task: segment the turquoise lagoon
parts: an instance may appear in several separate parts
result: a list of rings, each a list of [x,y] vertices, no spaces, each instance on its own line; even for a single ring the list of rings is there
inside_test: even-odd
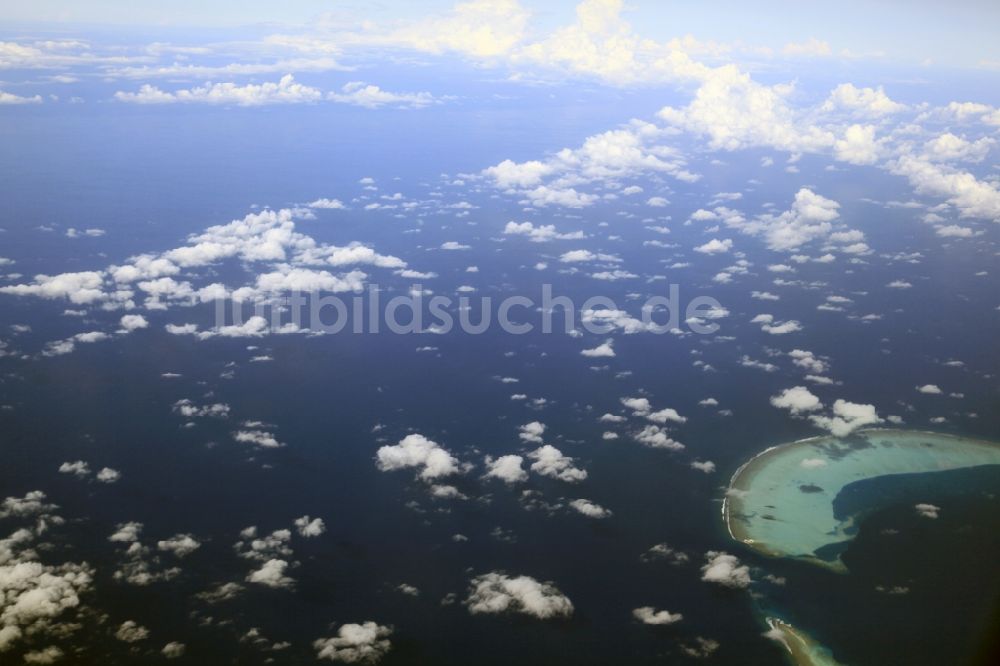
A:
[[[1000,464],[1000,444],[931,432],[870,428],[843,439],[831,436],[817,437],[769,448],[745,463],[733,476],[723,507],[723,516],[732,537],[767,555],[804,559],[840,572],[847,571],[838,555],[853,537],[862,509],[848,515],[838,515],[846,503],[837,499],[848,485],[889,476],[925,474]],[[870,505],[863,510],[879,509]]]

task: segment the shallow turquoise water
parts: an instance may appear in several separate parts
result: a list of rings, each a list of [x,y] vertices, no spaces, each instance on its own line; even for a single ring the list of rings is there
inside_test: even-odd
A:
[[[820,560],[836,568],[843,568],[837,557],[838,546],[850,541],[855,527],[854,516],[836,516],[834,501],[845,487],[855,482],[889,475],[926,473],[1000,464],[1000,444],[922,431],[869,430],[860,432],[851,438],[819,437],[773,448],[752,459],[734,475],[726,505],[727,522],[734,537],[770,554]]]

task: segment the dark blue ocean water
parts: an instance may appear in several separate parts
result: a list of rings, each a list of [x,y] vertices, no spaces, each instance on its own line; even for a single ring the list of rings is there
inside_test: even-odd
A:
[[[710,281],[731,256],[665,272],[686,251],[641,246],[650,234],[610,203],[570,215],[550,209],[531,219],[593,234],[586,247],[620,254],[633,273],[666,273],[686,295],[710,294],[731,311],[718,336],[615,335],[615,359],[584,360],[578,352],[607,338],[504,334],[279,336],[202,342],[165,333],[165,323],[211,323],[211,306],[146,313],[150,329],[53,358],[0,360],[0,470],[0,498],[43,489],[68,522],[44,557],[89,561],[97,570],[88,626],[115,626],[130,618],[151,629],[157,647],[174,639],[188,645],[187,664],[313,662],[312,640],[331,634],[330,623],[374,621],[395,627],[386,664],[633,664],[682,662],[681,646],[703,636],[720,642],[712,664],[779,664],[780,650],[765,639],[748,594],[702,583],[699,568],[706,550],[728,550],[754,567],[754,576],[784,575],[787,585],[760,587],[771,604],[853,664],[942,664],[967,658],[997,595],[996,493],[955,498],[928,487],[923,500],[944,506],[943,518],[929,525],[900,502],[870,516],[845,556],[851,576],[764,559],[730,541],[719,522],[721,489],[737,466],[762,448],[817,432],[769,405],[767,397],[803,380],[785,361],[774,374],[739,366],[742,355],[769,361],[768,349],[801,346],[830,357],[839,386],[814,388],[828,403],[841,396],[925,428],[933,415],[950,418],[935,428],[990,439],[1000,433],[995,374],[1000,370],[994,281],[974,274],[999,268],[987,240],[943,245],[912,211],[872,206],[861,198],[908,199],[908,185],[874,168],[830,173],[820,158],[804,157],[796,180],[842,203],[841,213],[880,255],[921,252],[922,262],[810,265],[807,277],[830,288],[785,290],[775,304],[750,300],[750,289],[775,289],[764,267],[778,258],[735,235],[756,269],[730,286]],[[381,114],[324,107],[261,110],[124,108],[98,102],[79,109],[4,109],[0,127],[0,250],[23,275],[103,268],[137,253],[177,247],[189,233],[244,216],[253,204],[278,208],[326,196],[348,200],[362,193],[357,179],[373,176],[383,192],[424,199],[442,181],[507,159],[531,159],[671,102],[648,92],[628,94],[584,89],[567,98],[519,89],[519,104],[461,103],[433,115],[389,110]],[[518,238],[495,244],[507,221],[522,218],[521,204],[490,191],[442,190],[449,200],[466,199],[479,206],[468,219],[433,213],[419,225],[383,212],[323,211],[297,228],[326,243],[364,242],[441,276],[425,285],[442,294],[469,283],[482,294],[539,296],[542,281],[578,301],[599,293],[635,310],[627,294],[655,295],[664,283],[602,283],[530,267],[576,245],[539,246]],[[537,418],[548,426],[546,439],[589,470],[579,488],[534,475],[516,491],[469,475],[455,482],[468,501],[434,501],[409,472],[380,473],[373,462],[376,449],[419,431],[467,461],[526,450],[516,428]],[[712,169],[714,155],[692,152],[690,160],[706,178],[692,185],[670,182],[671,241],[685,250],[706,239],[701,229],[678,224],[717,192],[741,190],[758,178],[741,207],[788,206],[791,176],[757,168],[762,152],[726,155],[727,169]],[[295,539],[294,591],[250,587],[240,598],[211,607],[194,596],[219,583],[242,582],[250,567],[231,547],[245,526],[282,530],[303,513],[324,518],[329,531],[319,539]],[[497,570],[554,581],[576,606],[572,620],[544,622],[515,616],[471,616],[461,604],[441,605],[448,593],[463,599],[471,576]],[[121,551],[106,540],[117,523],[144,522],[146,542],[188,532],[203,542],[175,581],[137,588],[112,580]],[[67,303],[1,296],[0,335],[25,353],[82,330],[109,329],[121,314],[93,311],[82,321],[60,315]],[[690,418],[673,433],[688,449],[681,454],[648,449],[627,438],[602,442],[600,416],[641,391]],[[151,647],[128,649],[102,631],[87,631],[66,645],[73,664],[150,663]],[[585,497],[615,512],[605,521],[523,508],[519,491],[536,491],[549,502]],[[170,406],[179,399],[231,404],[232,418],[184,428]],[[232,441],[233,424],[244,419],[272,423],[284,449],[255,451]],[[85,483],[57,471],[62,462],[80,459],[121,470],[124,478],[112,487]],[[761,311],[801,320],[807,331],[791,345],[746,322]],[[871,325],[815,309],[829,291],[853,295],[857,313],[882,313]],[[651,628],[632,621],[631,610],[645,604],[684,614],[681,624]],[[913,387],[936,382],[966,396],[945,408],[917,399]],[[689,564],[641,563],[639,555],[662,541],[690,555]],[[271,642],[288,641],[292,646],[274,653],[241,638],[255,626]],[[106,229],[102,238],[66,239],[66,227]],[[454,256],[430,250],[451,239],[473,247]],[[688,468],[692,458],[715,461],[718,472],[709,476]],[[875,585],[906,585],[912,592],[899,598],[874,591]],[[884,284],[905,278],[920,288],[887,294]],[[548,401],[537,411],[509,397],[513,392]],[[387,293],[404,293],[410,283],[385,274]],[[731,417],[697,405],[712,396]],[[401,582],[420,588],[416,599],[396,591]],[[7,335],[13,324],[31,324],[31,333]],[[889,526],[901,532],[893,540],[876,538]],[[219,274],[244,276],[234,264]],[[964,369],[940,365],[961,358]],[[249,362],[265,352],[274,362]],[[642,182],[650,194],[662,183]]]

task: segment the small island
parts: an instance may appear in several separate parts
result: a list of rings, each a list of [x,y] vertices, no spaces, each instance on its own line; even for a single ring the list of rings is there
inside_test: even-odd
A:
[[[733,474],[723,505],[723,518],[732,537],[767,555],[802,559],[841,573],[847,570],[839,556],[856,531],[858,512],[843,515],[836,505],[839,494],[850,484],[892,475],[944,472],[988,465],[1000,465],[1000,444],[933,432],[881,429],[871,429],[858,432],[847,438],[828,436],[815,437],[769,448],[748,461]]]
[[[785,621],[774,617],[767,617],[766,622],[769,628],[766,636],[778,642],[786,649],[789,661],[796,666],[843,666],[840,662],[836,661],[830,651],[818,643],[809,635]]]

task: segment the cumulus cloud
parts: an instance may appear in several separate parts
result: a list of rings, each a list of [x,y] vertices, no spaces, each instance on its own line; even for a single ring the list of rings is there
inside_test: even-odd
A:
[[[186,557],[200,548],[201,544],[191,534],[179,534],[169,539],[158,541],[157,546],[158,550],[171,553],[180,558]]]
[[[770,402],[772,406],[783,409],[787,409],[794,415],[799,415],[808,412],[822,409],[823,405],[819,398],[811,393],[806,387],[798,386],[786,389],[779,394],[770,398]]]
[[[595,332],[609,332],[617,330],[628,335],[646,331],[657,330],[657,325],[652,321],[644,322],[623,310],[604,308],[594,309],[588,308],[581,311],[581,322]]]
[[[104,483],[114,483],[121,479],[121,473],[117,470],[105,467],[98,471],[95,477],[97,481]]]
[[[234,544],[234,550],[242,558],[263,563],[270,560],[291,558],[292,552],[289,543],[291,539],[291,531],[287,529],[278,529],[266,535],[259,535],[256,526],[251,526],[241,531],[241,539]]]
[[[34,650],[26,652],[23,657],[25,663],[30,664],[54,664],[61,660],[66,654],[57,646],[49,646],[39,650]]]
[[[640,560],[647,563],[657,561],[666,560],[676,565],[686,564],[690,558],[686,553],[679,551],[665,543],[658,543],[651,547],[640,556]]]
[[[273,588],[290,588],[294,586],[295,581],[291,578],[285,575],[285,573],[289,565],[287,561],[276,559],[272,559],[263,563],[261,567],[247,575],[245,581]]]
[[[482,171],[482,176],[502,190],[523,195],[527,203],[536,206],[555,205],[574,208],[590,206],[600,199],[595,195],[578,191],[580,187],[633,177],[646,173],[661,173],[689,183],[697,180],[697,176],[687,171],[685,160],[675,148],[656,141],[665,135],[663,130],[649,123],[634,121],[627,126],[588,137],[579,148],[561,150],[544,161],[530,160],[519,164],[507,159]]]
[[[626,397],[620,399],[621,404],[632,411],[634,416],[644,416],[650,413],[652,408],[649,399],[644,397]]]
[[[286,74],[277,82],[267,82],[260,84],[249,83],[241,86],[233,82],[210,84],[189,89],[180,89],[173,92],[166,92],[153,85],[145,84],[136,92],[117,91],[114,96],[116,100],[129,103],[148,104],[198,103],[224,105],[253,106],[317,102],[323,99],[323,93],[318,89],[296,83],[292,74]]]
[[[788,97],[793,89],[786,85],[767,86],[756,82],[731,64],[709,71],[688,107],[681,109],[665,107],[657,115],[669,124],[709,138],[709,147],[727,150],[766,146],[791,152],[816,152],[830,147],[835,139],[830,131],[804,121],[788,103]]]
[[[659,424],[663,424],[670,422],[681,424],[686,423],[687,418],[681,415],[674,408],[666,408],[653,412],[644,411],[640,414],[648,420]]]
[[[534,462],[531,466],[531,470],[541,475],[568,482],[578,482],[586,479],[588,475],[586,471],[576,467],[573,458],[563,455],[560,450],[550,445],[545,445],[527,454]]]
[[[517,0],[472,0],[456,4],[449,12],[390,27],[374,27],[362,32],[341,33],[336,36],[338,43],[397,48],[406,48],[433,54],[456,53],[479,58],[489,59],[507,54],[519,44],[525,35],[529,14]]]
[[[882,419],[877,415],[875,407],[869,404],[858,404],[839,399],[834,402],[831,416],[821,415],[811,415],[810,420],[817,426],[827,430],[836,437],[846,437],[859,428],[880,423]]]
[[[21,96],[0,90],[0,105],[14,105],[39,104],[43,101],[41,95],[25,96]]]
[[[811,351],[796,349],[788,352],[788,356],[792,358],[795,365],[805,370],[817,375],[825,373],[829,369],[827,362],[817,357]]]
[[[834,155],[836,159],[858,165],[874,164],[880,157],[884,141],[876,140],[875,135],[876,129],[874,125],[867,125],[853,124],[845,129],[841,138],[837,139],[834,144]]]
[[[185,644],[176,641],[165,644],[160,653],[167,659],[175,659],[184,656],[186,649]]]
[[[75,304],[89,304],[104,298],[106,294],[102,291],[103,279],[103,273],[95,271],[83,271],[50,276],[42,274],[35,276],[32,284],[11,285],[0,287],[0,293],[37,296],[46,299],[66,299]]]
[[[305,205],[310,208],[317,209],[336,210],[345,208],[343,202],[338,199],[326,198],[319,198]]]
[[[801,188],[795,195],[791,208],[777,215],[769,213],[761,215],[750,221],[744,220],[740,215],[728,215],[725,220],[727,225],[737,229],[744,233],[762,237],[769,249],[777,251],[794,251],[811,242],[827,238],[835,229],[833,224],[840,216],[838,203],[814,192],[807,188]]]
[[[732,249],[733,243],[731,239],[725,239],[720,241],[719,239],[712,239],[704,244],[694,248],[694,251],[705,254],[714,254],[727,253]]]
[[[653,625],[664,625],[673,624],[682,620],[684,615],[677,613],[671,613],[665,610],[658,611],[654,608],[650,606],[635,608],[632,612],[633,617],[644,624]]]
[[[802,327],[801,323],[796,320],[788,320],[788,321],[769,323],[763,323],[761,326],[761,330],[772,335],[783,335],[796,332],[801,331]]]
[[[214,403],[202,405],[198,405],[186,398],[176,401],[171,408],[176,413],[186,418],[205,417],[224,418],[228,417],[230,410],[230,405],[223,403]]]
[[[143,315],[135,314],[128,314],[122,316],[120,319],[120,323],[122,330],[129,332],[146,328],[150,325],[148,321]]]
[[[419,469],[418,477],[426,481],[445,477],[460,473],[461,468],[457,459],[435,442],[419,434],[409,434],[396,445],[379,447],[376,456],[376,465],[380,471],[391,471],[410,468]]]
[[[317,639],[312,644],[317,653],[317,658],[346,663],[377,663],[391,648],[389,637],[393,631],[390,627],[368,621],[361,624],[350,623],[340,626],[335,637]]]
[[[633,434],[633,438],[638,442],[648,447],[677,451],[685,449],[685,445],[671,438],[665,429],[656,425],[648,425],[641,430]]]
[[[924,144],[924,157],[931,161],[948,162],[957,161],[980,162],[985,158],[996,143],[991,137],[983,137],[974,141],[970,141],[947,131]]]
[[[539,581],[531,577],[522,575],[513,577],[501,572],[492,572],[473,578],[470,583],[470,591],[465,603],[471,613],[480,614],[520,613],[541,619],[564,618],[572,615],[574,608],[572,602],[551,583]]]
[[[128,643],[133,643],[145,640],[149,637],[149,630],[131,619],[122,623],[116,631],[115,636],[118,640]]]
[[[297,231],[294,219],[299,209],[257,211],[227,224],[212,226],[188,237],[188,244],[159,254],[145,254],[132,257],[125,264],[109,266],[105,271],[89,271],[35,276],[32,282],[0,287],[0,293],[54,299],[65,299],[78,305],[100,304],[107,309],[135,307],[135,299],[142,296],[146,309],[165,309],[174,305],[190,306],[226,298],[239,302],[270,300],[290,291],[337,293],[362,290],[367,274],[357,269],[335,275],[321,267],[341,269],[354,265],[368,265],[378,268],[405,269],[407,263],[396,257],[380,254],[370,247],[357,243],[340,246],[319,243],[313,238]],[[188,280],[174,279],[182,269],[195,269],[237,259],[248,265],[265,264],[270,270],[256,271],[254,283],[231,289],[218,282],[198,287]],[[256,315],[244,321],[202,332],[193,324],[179,326],[168,324],[166,329],[173,334],[192,334],[201,339],[216,337],[257,337],[272,332],[266,320]],[[94,341],[77,336],[60,342],[51,349],[52,354],[72,352],[74,343]],[[296,327],[283,326],[273,332],[284,333],[301,331]],[[136,325],[140,319],[131,318],[123,321]]]
[[[535,225],[531,222],[527,222],[517,223],[512,221],[507,223],[504,229],[504,235],[520,235],[528,237],[532,242],[545,242],[553,240],[572,240],[585,238],[582,231],[578,231],[562,233],[557,231],[555,225]]]
[[[621,258],[615,255],[600,253],[595,253],[588,250],[581,249],[564,252],[560,257],[561,263],[572,263],[597,261],[612,262],[620,262]]]
[[[522,441],[534,443],[543,443],[543,437],[546,427],[544,424],[538,421],[534,421],[520,426],[520,431],[519,436]]]
[[[576,499],[569,502],[570,507],[579,513],[590,518],[601,519],[609,517],[613,515],[611,511],[589,500],[583,499]]]
[[[440,102],[434,96],[427,92],[409,93],[397,93],[386,91],[375,85],[367,84],[363,82],[349,82],[343,86],[341,92],[332,92],[327,94],[326,98],[332,101],[354,105],[369,109],[376,109],[385,106],[390,106],[402,108],[421,108]]]
[[[58,470],[60,473],[71,474],[79,478],[85,478],[92,474],[88,464],[84,461],[76,461],[74,462],[65,462],[61,464]]]
[[[295,519],[294,524],[300,536],[310,538],[320,536],[326,532],[326,525],[322,518],[311,519],[308,515]]]
[[[709,551],[706,555],[706,563],[701,567],[703,581],[713,583],[732,588],[747,588],[752,581],[750,575],[749,567],[741,564],[737,557],[721,551]]]
[[[970,172],[961,170],[946,164],[935,162],[925,156],[905,154],[889,164],[889,170],[893,173],[906,177],[918,193],[942,197],[957,208],[961,217],[975,217],[996,221],[1000,220],[1000,190],[995,183],[978,179]]]
[[[581,350],[580,354],[586,357],[595,358],[610,358],[616,356],[613,346],[613,340],[608,340],[594,348]]]
[[[825,102],[821,105],[820,110],[825,112],[842,111],[858,115],[878,117],[901,112],[907,109],[906,105],[891,100],[882,87],[874,88],[863,87],[859,88],[850,83],[844,83],[834,88]]]
[[[16,530],[5,538],[0,538],[0,654],[19,648],[22,643],[36,643],[49,638],[64,638],[81,627],[77,622],[83,609],[83,597],[92,591],[94,571],[86,564],[67,563],[57,564],[39,562],[35,542],[38,535],[64,522],[52,512],[59,508],[47,502],[44,492],[32,491],[21,497],[6,497],[0,505],[0,519],[31,520],[33,526]],[[41,663],[57,654],[47,648],[26,653]]]
[[[235,442],[245,443],[264,448],[280,448],[285,445],[276,439],[275,435],[271,432],[259,429],[243,429],[235,431],[232,435]]]
[[[115,532],[109,537],[109,541],[124,543],[133,543],[138,541],[143,527],[141,522],[132,522],[122,523],[117,526]]]
[[[493,478],[498,479],[508,484],[520,483],[526,481],[528,477],[527,473],[522,467],[523,457],[518,455],[505,455],[495,459],[488,456],[485,461],[487,470],[484,476],[487,478]]]

